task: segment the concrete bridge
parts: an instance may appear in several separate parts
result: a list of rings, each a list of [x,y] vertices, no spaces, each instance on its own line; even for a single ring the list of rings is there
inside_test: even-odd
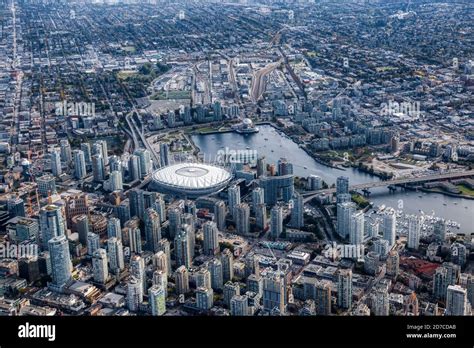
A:
[[[418,183],[430,181],[434,181],[467,177],[474,175],[474,170],[467,171],[461,171],[416,177],[404,178],[382,181],[373,182],[361,184],[353,185],[349,187],[349,191],[363,190],[367,191],[373,188],[388,186],[393,187],[396,185]],[[302,194],[306,203],[316,196],[322,194],[331,194],[336,192],[336,188],[330,188],[314,191],[304,192],[300,194]]]

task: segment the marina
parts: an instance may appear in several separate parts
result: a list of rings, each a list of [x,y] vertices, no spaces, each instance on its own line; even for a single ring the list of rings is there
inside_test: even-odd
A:
[[[206,158],[214,158],[217,151],[226,146],[236,150],[243,149],[256,150],[259,156],[265,156],[267,163],[277,163],[280,158],[287,157],[290,153],[295,176],[307,177],[311,174],[318,175],[329,185],[334,184],[338,176],[347,176],[352,184],[359,184],[380,181],[378,177],[359,171],[352,167],[343,169],[328,167],[316,161],[288,137],[269,125],[259,125],[259,133],[242,135],[237,133],[227,133],[208,135],[193,135],[192,140]],[[391,194],[387,188],[376,188],[371,190],[370,200],[377,206],[384,204],[388,207],[400,209],[406,214],[413,214],[420,215],[420,200],[423,201],[424,210],[435,213],[436,217],[454,221],[461,226],[455,229],[457,233],[474,233],[474,218],[470,212],[474,210],[474,200],[470,200],[446,195],[439,193],[429,193],[397,189]],[[272,137],[271,143],[264,140]],[[459,209],[460,205],[464,209]]]

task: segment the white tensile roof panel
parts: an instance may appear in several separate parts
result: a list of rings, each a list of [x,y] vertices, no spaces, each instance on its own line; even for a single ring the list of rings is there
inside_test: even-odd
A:
[[[232,176],[230,172],[223,168],[211,165],[200,163],[179,163],[158,169],[153,175],[153,179],[158,183],[165,186],[186,189],[195,190],[209,188],[222,185],[230,180]]]

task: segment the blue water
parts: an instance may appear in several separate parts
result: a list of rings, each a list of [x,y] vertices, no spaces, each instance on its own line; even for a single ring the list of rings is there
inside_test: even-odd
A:
[[[259,126],[260,132],[251,134],[226,133],[203,135],[195,135],[191,137],[195,144],[208,159],[215,157],[217,152],[226,147],[232,150],[257,150],[259,156],[265,156],[267,163],[276,163],[282,157],[286,157],[293,165],[295,175],[305,177],[314,174],[319,176],[330,185],[336,182],[337,177],[343,175],[349,177],[350,184],[359,184],[368,182],[379,181],[380,179],[352,168],[344,170],[327,167],[317,162],[294,142],[271,126]],[[434,211],[436,216],[453,220],[462,224],[458,232],[470,233],[474,232],[474,200],[462,199],[439,194],[426,193],[410,191],[400,191],[390,194],[387,188],[371,189],[370,201],[378,205],[384,204],[397,209],[401,203],[403,212],[411,214],[419,214],[422,209],[426,214]]]

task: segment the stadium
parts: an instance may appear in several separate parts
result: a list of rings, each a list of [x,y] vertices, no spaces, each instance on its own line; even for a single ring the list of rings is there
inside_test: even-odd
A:
[[[224,168],[208,164],[198,163],[179,163],[160,168],[153,173],[150,188],[159,192],[191,197],[196,197],[215,193],[223,189],[229,184],[232,179],[232,174]]]

